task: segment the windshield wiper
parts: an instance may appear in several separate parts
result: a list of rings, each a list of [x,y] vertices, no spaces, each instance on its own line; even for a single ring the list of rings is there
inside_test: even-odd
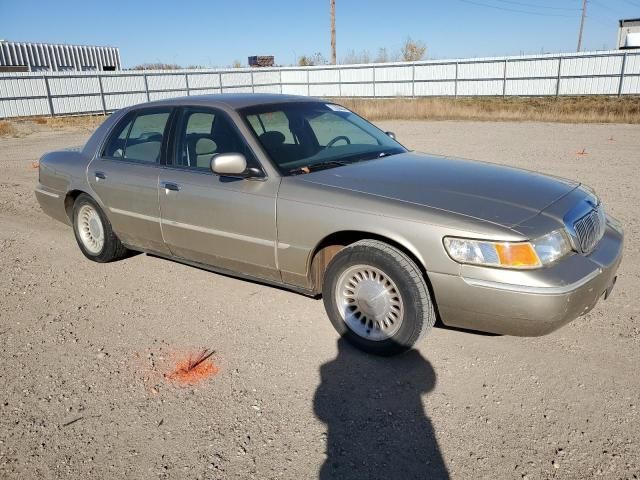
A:
[[[325,161],[311,164],[306,166],[296,168],[289,170],[289,174],[295,175],[309,173],[312,171],[314,171],[341,166],[345,166],[352,162],[350,162],[335,160],[328,160],[330,161]]]
[[[382,151],[380,152],[371,152],[367,154],[358,157],[352,160],[350,163],[355,163],[363,161],[373,160],[394,155],[401,153],[402,152],[388,151]]]
[[[349,159],[341,160],[329,160],[315,163],[289,170],[289,174],[294,175],[309,173],[313,171],[336,167],[340,166],[344,166],[355,163],[395,155],[402,152],[397,152],[392,150],[392,151],[371,152],[365,155],[352,157],[346,157]]]

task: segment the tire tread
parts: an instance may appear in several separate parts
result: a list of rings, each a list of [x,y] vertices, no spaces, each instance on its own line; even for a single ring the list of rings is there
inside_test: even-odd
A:
[[[430,330],[434,325],[436,321],[436,315],[434,305],[423,273],[412,258],[402,251],[395,247],[382,241],[373,239],[364,239],[353,243],[343,248],[332,261],[338,257],[342,257],[358,250],[374,250],[379,252],[386,256],[398,265],[398,267],[407,273],[411,281],[417,288],[418,296],[410,300],[419,304],[422,315],[417,315],[415,319],[415,327],[413,332],[404,345],[404,350],[408,349],[422,339]],[[399,353],[403,349],[395,348],[387,352],[381,351],[376,353],[384,355]],[[325,286],[328,281],[325,277]],[[331,267],[331,261],[330,263],[327,270]],[[323,295],[327,293],[323,291]]]
[[[113,231],[111,224],[106,216],[96,201],[89,194],[81,193],[75,200],[73,210],[73,229],[76,240],[83,254],[90,260],[100,263],[106,263],[118,260],[125,257],[129,251],[121,242]],[[90,204],[98,213],[102,221],[105,238],[105,242],[103,250],[97,255],[93,255],[86,250],[78,236],[76,223],[77,211],[84,202]]]

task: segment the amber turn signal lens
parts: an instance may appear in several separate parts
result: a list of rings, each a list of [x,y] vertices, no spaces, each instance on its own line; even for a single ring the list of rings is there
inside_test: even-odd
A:
[[[510,267],[533,267],[540,266],[540,261],[532,245],[528,243],[498,243],[494,245],[499,258],[501,266]]]
[[[443,242],[446,251],[453,260],[460,263],[504,268],[521,269],[539,268],[555,261],[570,253],[571,248],[565,233],[561,230],[557,230],[530,241],[519,241],[515,242],[457,238],[453,237],[444,237]]]

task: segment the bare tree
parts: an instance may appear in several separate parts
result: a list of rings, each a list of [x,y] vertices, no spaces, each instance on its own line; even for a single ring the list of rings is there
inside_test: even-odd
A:
[[[297,63],[300,66],[308,66],[312,65],[311,60],[311,58],[306,56],[307,55],[303,55],[298,58]]]
[[[422,60],[426,53],[427,48],[425,44],[421,41],[414,41],[411,37],[407,37],[403,44],[401,48],[401,56],[403,61],[415,61]]]
[[[392,51],[385,47],[380,47],[374,58],[370,55],[368,50],[364,50],[357,52],[352,49],[344,56],[341,62],[343,64],[357,64],[378,63],[382,63],[402,61],[416,61],[424,58],[427,48],[423,42],[419,41],[415,41],[408,37],[403,43],[400,51]]]
[[[172,70],[181,69],[182,67],[176,64],[154,63],[145,63],[134,66],[130,70]]]
[[[355,50],[349,50],[342,60],[341,64],[364,64],[371,63],[371,59],[368,51],[364,50],[360,52],[356,52]]]
[[[382,47],[378,49],[378,53],[374,61],[376,63],[382,63],[399,61],[401,55],[397,52],[389,52],[386,47]]]
[[[298,58],[298,66],[303,66],[326,65],[328,62],[321,52],[317,52],[312,55],[308,56],[304,55]]]

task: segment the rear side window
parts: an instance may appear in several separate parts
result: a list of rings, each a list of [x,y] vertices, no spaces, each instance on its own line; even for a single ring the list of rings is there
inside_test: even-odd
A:
[[[188,115],[188,120],[186,126],[186,134],[209,134],[211,133],[215,115],[212,113],[195,112]]]
[[[131,118],[123,120],[116,128],[112,134],[102,155],[108,158],[153,163],[159,163],[167,123],[171,112],[167,110],[159,111],[155,110],[147,113],[143,112]]]

